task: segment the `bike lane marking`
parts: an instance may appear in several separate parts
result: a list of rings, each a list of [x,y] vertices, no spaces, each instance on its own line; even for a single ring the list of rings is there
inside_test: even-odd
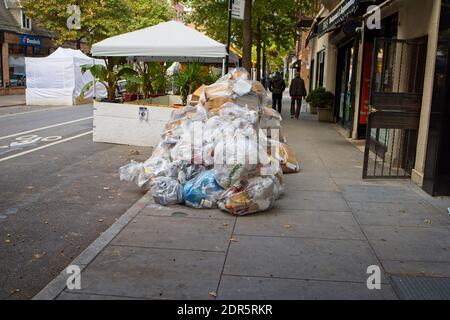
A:
[[[50,143],[43,146],[39,147],[29,150],[19,153],[3,158],[0,159],[0,162],[6,161],[15,158],[34,152],[53,146],[59,144],[66,142],[85,136],[93,133],[93,130],[90,130],[90,131],[80,134],[61,140]]]
[[[24,135],[35,132],[48,129],[66,125],[75,123],[88,120],[93,119],[93,116],[89,117],[70,121],[52,125],[44,127],[34,129],[18,133],[12,134],[6,136],[0,137],[0,140],[2,140],[19,136]]]

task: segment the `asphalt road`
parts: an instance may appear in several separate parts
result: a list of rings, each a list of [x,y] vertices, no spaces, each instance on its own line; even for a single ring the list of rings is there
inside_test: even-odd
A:
[[[72,107],[22,107],[0,108],[0,299],[30,299],[58,274],[80,253],[143,195],[136,187],[119,181],[118,168],[133,159],[139,161],[146,160],[151,152],[150,148],[140,148],[92,142],[92,105]],[[134,155],[136,149],[140,154]]]

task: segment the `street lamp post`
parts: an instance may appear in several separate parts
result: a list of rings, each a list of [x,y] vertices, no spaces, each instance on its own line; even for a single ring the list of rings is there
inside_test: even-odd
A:
[[[225,58],[225,73],[228,73],[229,65],[230,48],[231,34],[231,28],[232,10],[233,0],[228,0],[228,16],[227,35],[227,39],[226,48],[227,54]]]

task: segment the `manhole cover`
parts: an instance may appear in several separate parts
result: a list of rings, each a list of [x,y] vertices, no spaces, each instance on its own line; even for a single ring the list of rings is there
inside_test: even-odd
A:
[[[188,215],[187,213],[183,212],[175,212],[170,216],[175,217],[187,217]]]

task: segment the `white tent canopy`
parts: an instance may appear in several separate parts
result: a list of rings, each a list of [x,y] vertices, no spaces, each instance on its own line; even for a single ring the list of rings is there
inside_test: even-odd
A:
[[[59,48],[46,58],[25,58],[27,83],[26,94],[26,101],[27,105],[75,105],[85,84],[93,80],[93,77],[90,72],[81,73],[81,66],[88,64],[104,64],[103,60],[94,59],[87,56],[79,50],[68,49],[64,48]],[[107,97],[106,88],[97,82],[95,93],[97,97]],[[85,94],[85,99],[89,99],[93,97],[94,93],[92,89]]]
[[[188,62],[197,61],[207,63],[221,63],[227,54],[225,45],[220,43],[189,27],[180,22],[173,21],[169,21],[150,27],[109,38],[97,43],[92,46],[92,52],[93,56],[125,56],[147,61],[167,61]]]

